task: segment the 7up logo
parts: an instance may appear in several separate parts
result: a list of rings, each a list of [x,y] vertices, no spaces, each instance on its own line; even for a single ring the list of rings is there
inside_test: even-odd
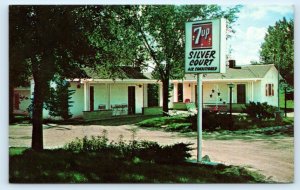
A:
[[[212,47],[212,23],[205,23],[201,24],[197,23],[197,24],[192,25],[192,49],[211,49]]]

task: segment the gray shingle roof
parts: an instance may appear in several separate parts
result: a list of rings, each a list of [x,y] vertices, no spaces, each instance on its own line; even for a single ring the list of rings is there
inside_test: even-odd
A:
[[[226,73],[222,74],[223,73],[216,73],[208,74],[203,76],[203,79],[246,79],[263,78],[270,69],[275,66],[272,64],[266,65],[260,64],[262,65],[251,65],[243,66],[240,68],[228,68],[226,69]],[[127,66],[124,66],[119,68],[118,73],[119,71],[119,74],[117,78],[126,79],[153,79],[151,73],[141,73],[139,69]],[[112,77],[108,75],[94,70],[86,70],[87,75],[92,78],[97,79],[109,79]],[[186,74],[184,80],[196,80],[196,75],[192,74]],[[182,79],[177,79],[180,80]]]
[[[270,65],[251,65],[243,66],[240,68],[228,68],[226,69],[226,73],[214,73],[203,76],[203,79],[248,79],[259,78],[263,78],[270,69],[275,66],[272,64],[268,64]],[[186,74],[185,76],[185,80],[196,80],[196,76],[192,74]]]
[[[148,79],[140,70],[140,69],[136,67],[126,66],[119,66],[115,71],[115,79]],[[88,76],[89,77],[95,79],[111,79],[113,76],[106,72],[101,71],[101,69],[85,69],[85,71]]]

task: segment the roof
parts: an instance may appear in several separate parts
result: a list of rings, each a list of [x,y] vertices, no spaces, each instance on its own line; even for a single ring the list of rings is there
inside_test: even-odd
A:
[[[254,79],[263,78],[272,67],[274,67],[275,68],[273,64],[267,64],[269,65],[262,64],[260,65],[249,65],[233,68],[228,68],[226,69],[226,73],[216,73],[208,74],[203,76],[203,79],[213,80],[224,79]],[[153,79],[151,72],[146,73],[142,73],[138,67],[124,66],[120,67],[118,67],[116,71],[116,79]],[[90,78],[97,79],[111,79],[114,78],[106,73],[100,71],[104,71],[100,69],[96,70],[86,69],[85,71]],[[192,74],[186,74],[184,80],[196,80],[196,75]],[[182,79],[177,79],[180,80]]]
[[[121,66],[116,68],[114,73],[115,79],[150,79],[144,75],[140,70],[138,67],[125,66]],[[85,71],[90,78],[97,79],[110,79],[114,78],[113,76],[107,73],[103,72],[103,69],[85,69]]]
[[[226,69],[226,73],[216,73],[208,74],[203,76],[203,79],[212,79],[210,80],[217,79],[252,79],[263,78],[266,74],[274,65],[273,64],[269,64],[267,65],[251,65],[243,66],[239,68],[228,68]],[[196,78],[197,77],[193,74],[186,74],[185,76],[185,80],[195,80]]]

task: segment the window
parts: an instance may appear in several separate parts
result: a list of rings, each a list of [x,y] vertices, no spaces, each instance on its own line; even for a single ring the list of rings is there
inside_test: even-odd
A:
[[[265,92],[266,96],[274,96],[274,84],[266,84],[265,90],[266,94]]]
[[[182,83],[178,83],[178,102],[183,102],[183,84]]]

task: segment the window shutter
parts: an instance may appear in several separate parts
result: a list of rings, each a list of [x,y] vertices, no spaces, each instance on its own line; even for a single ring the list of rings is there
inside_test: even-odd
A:
[[[265,89],[265,96],[268,96],[268,84],[266,84]]]
[[[274,84],[272,84],[272,96],[274,96]]]

